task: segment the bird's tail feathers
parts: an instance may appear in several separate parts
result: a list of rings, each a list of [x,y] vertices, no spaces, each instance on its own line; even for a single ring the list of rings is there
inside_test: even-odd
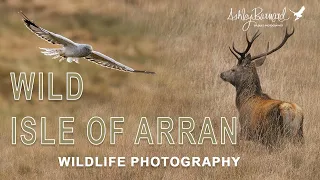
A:
[[[38,48],[42,50],[41,53],[43,53],[45,55],[49,56],[60,55],[60,54],[62,51],[62,49],[58,48]]]
[[[63,51],[61,48],[38,48],[42,50],[41,53],[47,56],[53,56],[52,60],[53,59],[55,59],[60,57],[61,58],[60,61],[62,61],[65,57],[62,55]]]

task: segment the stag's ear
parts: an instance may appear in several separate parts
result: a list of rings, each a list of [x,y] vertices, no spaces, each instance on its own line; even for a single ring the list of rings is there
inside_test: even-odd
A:
[[[261,66],[261,64],[262,66],[265,61],[266,57],[263,57],[258,59],[253,61],[254,65],[257,67]]]
[[[265,62],[263,61],[267,59],[264,57],[259,59],[258,59],[254,61],[253,62],[256,67],[262,66],[261,65]]]

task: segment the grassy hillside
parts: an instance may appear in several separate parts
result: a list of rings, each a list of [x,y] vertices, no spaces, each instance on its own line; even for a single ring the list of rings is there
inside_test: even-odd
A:
[[[269,56],[263,66],[258,69],[263,90],[273,98],[298,103],[305,111],[305,146],[296,147],[289,144],[277,151],[270,153],[264,147],[251,142],[240,141],[237,146],[227,145],[223,146],[206,143],[202,146],[180,145],[171,146],[167,144],[150,146],[144,143],[138,146],[133,144],[135,135],[141,116],[147,117],[151,127],[151,131],[155,133],[156,117],[170,116],[176,121],[179,116],[193,117],[199,127],[205,116],[211,117],[214,125],[219,124],[221,115],[230,119],[238,114],[235,105],[235,88],[219,79],[219,74],[236,64],[236,60],[228,49],[234,40],[239,49],[245,47],[245,34],[241,29],[242,23],[226,21],[230,8],[252,8],[257,6],[280,12],[284,6],[298,10],[302,4],[289,1],[278,2],[274,0],[262,2],[248,1],[237,1],[233,3],[207,0],[196,1],[192,0],[164,1],[151,0],[146,2],[141,0],[109,1],[97,0],[93,1],[81,0],[67,1],[13,0],[0,2],[0,84],[0,117],[1,121],[0,132],[0,177],[4,179],[158,179],[236,179],[320,179],[319,129],[318,112],[320,105],[317,100],[320,96],[319,49],[319,22],[320,14],[317,9],[320,5],[318,1],[303,2],[306,10],[302,19],[295,22],[289,21],[287,25],[295,27],[296,31],[281,50]],[[57,156],[75,156],[241,156],[238,168],[128,168],[124,169],[112,168],[58,168]],[[106,69],[84,60],[77,64],[60,63],[41,54],[38,47],[55,47],[38,38],[26,29],[17,13],[20,9],[41,26],[49,30],[63,35],[75,41],[91,44],[97,50],[133,68],[156,71],[157,75],[132,74]],[[33,101],[20,100],[18,103],[13,100],[10,78],[11,72],[54,72],[54,92],[65,94],[65,72],[79,72],[84,80],[84,94],[80,100],[73,102],[38,101],[35,94]],[[35,146],[27,147],[19,143],[15,146],[11,145],[11,116],[17,116],[18,120],[25,116],[34,116],[39,123],[41,116],[47,116],[48,136],[58,138],[58,117],[63,116],[74,116],[75,146],[69,147],[56,145],[47,147],[41,146],[38,140]],[[85,131],[87,121],[94,115],[101,116],[107,123],[111,116],[125,116],[124,136],[117,138],[117,145],[109,145],[109,140],[96,147],[88,143]],[[252,50],[253,55],[264,51],[269,40],[271,48],[281,42],[284,34],[284,28],[261,28],[262,35],[257,40]],[[200,128],[195,128],[195,135],[199,136]],[[252,27],[248,33],[252,34],[256,31]],[[177,132],[177,123],[173,132]]]

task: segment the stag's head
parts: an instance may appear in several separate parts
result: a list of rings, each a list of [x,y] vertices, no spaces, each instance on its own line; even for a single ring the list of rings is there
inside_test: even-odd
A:
[[[269,51],[269,41],[268,43],[266,52],[256,56],[252,56],[249,52],[250,49],[254,41],[258,38],[260,34],[258,30],[254,35],[250,41],[247,34],[246,33],[247,47],[243,52],[238,51],[235,47],[233,42],[233,44],[232,50],[229,46],[229,48],[232,54],[236,57],[238,61],[237,65],[236,65],[229,70],[221,73],[220,77],[225,81],[229,82],[230,83],[234,86],[239,86],[237,85],[244,84],[246,81],[251,80],[258,79],[257,70],[256,72],[256,67],[261,66],[264,62],[267,56],[276,51],[280,49],[286,42],[289,37],[294,33],[294,28],[293,31],[289,34],[287,30],[286,28],[286,33],[284,38],[280,44],[275,48]]]

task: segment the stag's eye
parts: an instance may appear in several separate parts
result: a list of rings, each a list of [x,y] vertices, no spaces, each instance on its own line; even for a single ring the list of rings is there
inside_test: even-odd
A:
[[[232,72],[235,72],[235,69],[231,69]]]

